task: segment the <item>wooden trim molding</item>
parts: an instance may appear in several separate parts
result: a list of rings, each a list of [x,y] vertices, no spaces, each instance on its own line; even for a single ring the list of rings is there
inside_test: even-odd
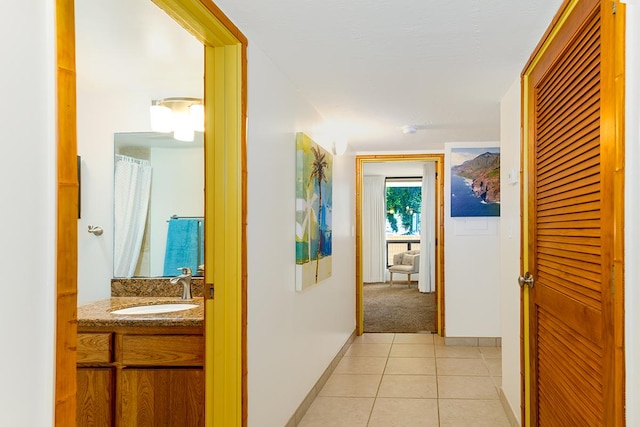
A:
[[[613,332],[608,338],[607,344],[614,349],[605,366],[606,374],[614,379],[606,385],[607,406],[613,413],[609,418],[614,426],[625,426],[625,396],[624,291],[625,287],[624,264],[624,215],[625,136],[625,42],[626,4],[617,1],[603,1],[601,5],[602,26],[601,57],[601,128],[603,168],[603,187],[614,190],[603,198],[603,216],[610,217],[612,234],[604,236],[610,251],[610,262],[612,266],[610,287],[613,294],[607,323],[604,329]]]
[[[77,292],[77,235],[78,191],[76,133],[76,90],[74,8],[74,0],[56,0],[56,71],[57,85],[56,89],[57,139],[57,225],[56,238],[57,242],[56,257],[56,301],[55,388],[55,425],[60,426],[76,425],[76,392]]]

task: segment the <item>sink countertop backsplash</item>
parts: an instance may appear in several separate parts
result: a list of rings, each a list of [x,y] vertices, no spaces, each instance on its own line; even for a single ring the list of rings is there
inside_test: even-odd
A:
[[[169,283],[170,278],[164,277],[160,278],[117,278],[111,279],[111,297],[181,297],[183,288],[179,285],[173,285]],[[203,289],[204,277],[193,277],[191,282],[192,288],[192,296],[199,297],[203,296]]]
[[[203,320],[203,297],[195,297],[190,300],[183,300],[179,297],[113,297],[89,303],[78,307],[78,328],[104,327],[149,326],[149,327],[172,326],[201,327]],[[198,307],[181,311],[162,313],[127,315],[115,315],[110,312],[118,309],[141,305],[152,305],[165,303],[188,303],[197,304]]]
[[[111,280],[111,298],[101,300],[84,304],[78,307],[77,317],[79,328],[90,328],[144,326],[154,327],[163,326],[170,326],[201,327],[203,320],[203,288],[204,278],[195,276],[191,281],[193,300],[181,300],[182,288],[179,284],[173,285],[169,283],[170,278],[120,278]],[[130,315],[115,315],[110,312],[118,309],[141,305],[153,305],[165,303],[196,303],[198,307],[187,310],[174,312]]]

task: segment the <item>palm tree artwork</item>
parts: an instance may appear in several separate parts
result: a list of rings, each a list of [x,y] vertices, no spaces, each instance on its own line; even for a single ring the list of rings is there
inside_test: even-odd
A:
[[[296,137],[296,289],[301,290],[311,285],[318,283],[331,276],[331,262],[332,244],[331,240],[332,190],[332,156],[305,134],[299,132]]]
[[[318,217],[318,236],[319,234],[318,247],[316,261],[315,282],[318,283],[319,258],[323,251],[322,219],[324,211],[322,204],[322,183],[327,181],[326,174],[326,170],[328,167],[328,163],[326,160],[326,154],[321,152],[320,147],[311,147],[311,150],[314,156],[311,173],[309,179],[309,185],[313,182],[314,178],[317,180],[318,195],[320,208],[317,213]]]

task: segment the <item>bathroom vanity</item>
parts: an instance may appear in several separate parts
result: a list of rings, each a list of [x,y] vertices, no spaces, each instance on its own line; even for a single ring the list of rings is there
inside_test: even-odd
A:
[[[78,307],[77,365],[77,426],[204,426],[204,371],[203,301],[201,297],[188,300],[173,297],[114,297]],[[151,306],[161,304],[180,304],[185,303],[196,304],[194,308],[163,313],[116,315],[111,312],[120,309],[135,306]]]

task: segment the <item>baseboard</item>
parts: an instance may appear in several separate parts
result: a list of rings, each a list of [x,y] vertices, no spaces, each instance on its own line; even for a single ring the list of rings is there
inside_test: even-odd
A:
[[[499,397],[502,405],[511,427],[521,427],[521,425],[518,421],[516,416],[504,393],[503,389],[499,387]]]
[[[475,347],[473,346],[486,347],[501,347],[501,337],[445,337],[444,339],[445,345],[450,346],[468,346]]]
[[[289,420],[285,427],[295,427],[299,424],[309,408],[341,360],[356,336],[356,330],[354,330],[346,342],[338,352],[315,384],[308,393]]]

